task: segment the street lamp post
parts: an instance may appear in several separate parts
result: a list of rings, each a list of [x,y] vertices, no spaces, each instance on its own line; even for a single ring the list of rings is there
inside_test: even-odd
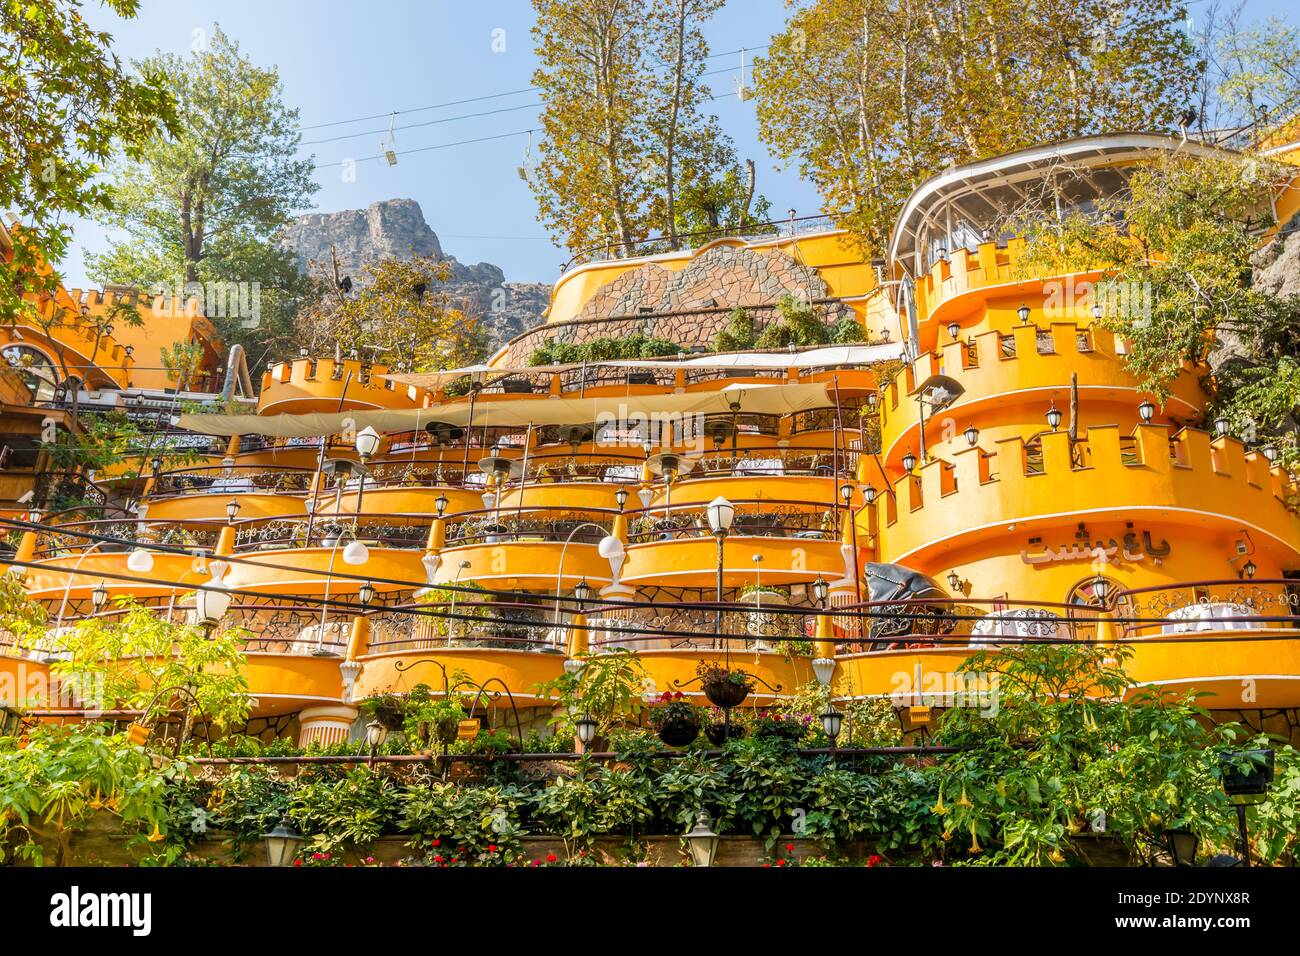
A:
[[[734,505],[723,496],[718,496],[707,506],[707,518],[710,530],[715,536],[717,548],[715,631],[715,640],[721,643],[723,630],[723,613],[722,608],[724,576],[724,541],[734,521]],[[729,643],[724,649],[727,653],[726,659],[729,668]]]

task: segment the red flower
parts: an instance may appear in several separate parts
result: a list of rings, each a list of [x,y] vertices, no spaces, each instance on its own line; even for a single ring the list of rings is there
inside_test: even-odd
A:
[[[877,866],[883,861],[883,857],[877,854],[872,854],[868,859],[866,863],[867,867],[873,867]]]
[[[762,867],[766,868],[770,868],[771,864],[767,862],[762,863]]]
[[[787,865],[787,861],[785,859],[781,859],[777,861],[777,867],[783,867]]]
[[[434,861],[439,864],[441,864],[444,862],[444,858],[440,855],[436,855],[434,858]]]
[[[302,858],[298,858],[294,860],[293,866],[297,867],[301,867],[303,863]]]
[[[791,843],[787,843],[785,849],[786,847],[787,852],[793,852],[795,849],[795,845]]]
[[[498,847],[494,844],[489,844],[488,849],[488,853],[493,853],[497,852]]]
[[[546,859],[548,863],[555,863],[558,858],[554,853],[548,853]]]
[[[312,858],[316,861],[320,861],[324,859],[324,857],[320,852],[314,853]]]
[[[534,859],[531,865],[534,867],[538,867],[542,864],[540,859]]]
[[[438,838],[434,838],[430,844],[434,847],[439,847],[441,844],[441,840]]]

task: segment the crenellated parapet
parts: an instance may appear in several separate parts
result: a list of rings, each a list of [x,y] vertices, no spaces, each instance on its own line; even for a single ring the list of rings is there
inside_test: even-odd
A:
[[[270,365],[263,375],[259,392],[258,415],[358,409],[399,409],[420,407],[428,403],[428,394],[421,389],[397,383],[385,377],[388,367],[354,359],[305,357]]]
[[[1009,331],[990,330],[948,341],[936,352],[923,353],[881,388],[882,444],[887,462],[895,467],[906,450],[918,451],[921,409],[919,390],[932,375],[946,375],[965,389],[959,399],[936,414],[926,408],[926,444],[932,450],[956,439],[971,424],[992,439],[1006,437],[1014,432],[1035,431],[1044,427],[1044,412],[1054,401],[1063,412],[1068,408],[1071,375],[1076,376],[1082,421],[1137,423],[1139,402],[1146,396],[1123,360],[1123,343],[1099,325],[1056,321],[1044,327],[1030,323],[1013,326]],[[1207,402],[1194,366],[1186,362],[1162,408],[1162,414],[1183,420],[1201,416]]]
[[[1137,425],[1130,429],[1095,424],[1073,443],[1065,432],[1048,432],[1028,441],[1016,436],[933,458],[896,482],[891,493],[880,495],[872,509],[872,527],[879,536],[881,554],[889,561],[923,561],[925,554],[959,547],[964,539],[992,529],[1022,530],[1037,523],[1150,515],[1164,523],[1249,530],[1261,542],[1293,558],[1300,553],[1300,523],[1285,501],[1296,493],[1295,482],[1282,470],[1232,436],[1213,439],[1201,429],[1184,428],[1174,433],[1165,425]]]

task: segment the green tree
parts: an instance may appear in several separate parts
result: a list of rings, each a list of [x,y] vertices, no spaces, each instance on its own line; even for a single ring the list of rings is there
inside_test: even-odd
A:
[[[538,19],[533,30],[539,64],[533,78],[544,105],[541,121],[544,133],[536,165],[527,178],[538,204],[540,220],[574,252],[604,246],[605,256],[638,255],[647,237],[664,235],[663,248],[678,249],[687,233],[745,226],[767,215],[767,201],[755,197],[753,169],[739,162],[733,144],[704,106],[712,97],[702,78],[709,51],[701,27],[721,6],[721,0],[654,0],[649,5],[620,0],[533,0]]]
[[[25,226],[15,234],[12,259],[0,258],[0,324],[32,319],[37,310],[22,298],[24,293],[53,294],[59,278],[46,267],[63,259],[71,237],[64,216],[89,215],[103,209],[112,197],[98,174],[116,148],[135,156],[159,129],[174,123],[173,101],[160,76],[148,70],[133,78],[112,52],[112,36],[90,29],[76,0],[3,0],[0,4],[0,144],[0,208],[18,209]],[[104,0],[106,6],[121,17],[135,17],[139,0]]]
[[[277,70],[260,68],[240,52],[238,44],[215,24],[205,44],[187,57],[158,53],[136,65],[144,76],[163,76],[166,88],[180,106],[176,129],[150,140],[144,149],[114,165],[111,189],[112,210],[102,217],[105,224],[126,234],[101,255],[87,257],[88,269],[97,280],[122,283],[189,296],[191,283],[260,283],[261,326],[248,328],[248,316],[211,316],[226,343],[239,342],[249,347],[251,368],[261,365],[270,350],[282,351],[287,347],[293,300],[301,293],[295,260],[275,239],[293,212],[307,205],[318,186],[311,180],[313,157],[298,158],[298,110],[286,107]]]
[[[1287,120],[1300,102],[1300,30],[1275,17],[1253,24],[1244,19],[1245,3],[1227,7],[1213,3],[1198,11],[1196,41],[1199,53],[1196,95],[1197,115],[1196,127],[1202,138],[1213,139],[1249,127],[1267,128],[1273,120]]]
[[[1224,415],[1247,440],[1273,440],[1285,461],[1296,455],[1295,430],[1300,404],[1300,299],[1271,294],[1252,285],[1252,258],[1259,246],[1260,234],[1273,225],[1269,193],[1287,178],[1285,171],[1254,159],[1229,155],[1202,159],[1180,154],[1148,163],[1132,175],[1127,190],[1101,200],[1095,211],[1032,221],[1022,227],[1029,241],[1021,268],[1025,274],[1102,269],[1106,276],[1094,290],[1103,323],[1130,343],[1125,360],[1143,387],[1163,399],[1187,362],[1208,362],[1215,373],[1208,383],[1215,393],[1215,415]]]
[[[449,264],[433,257],[417,256],[407,260],[388,258],[366,264],[348,292],[343,289],[335,270],[313,262],[311,269],[314,293],[311,303],[300,309],[295,321],[297,342],[316,353],[332,350],[339,343],[349,343],[394,367],[401,366],[416,372],[452,368],[483,359],[487,350],[487,333],[468,303],[457,303],[444,287],[451,274]]]
[[[898,207],[922,180],[952,164],[1091,132],[1171,128],[1189,100],[1194,72],[1193,49],[1181,30],[1182,5],[1168,0],[1086,0],[1066,5],[1047,0],[1012,3],[1000,0],[817,0],[796,10],[755,68],[760,136],[779,159],[794,162],[822,193],[824,208],[873,252],[883,248]]]
[[[212,634],[198,625],[176,624],[130,598],[117,600],[120,615],[110,618],[96,617],[82,620],[69,632],[52,639],[67,656],[50,667],[83,701],[100,703],[104,707],[144,710],[142,721],[151,722],[179,709],[185,711],[187,720],[209,718],[214,730],[223,731],[246,720],[251,703],[243,672],[246,662],[242,647],[248,633],[238,628],[225,628]]]

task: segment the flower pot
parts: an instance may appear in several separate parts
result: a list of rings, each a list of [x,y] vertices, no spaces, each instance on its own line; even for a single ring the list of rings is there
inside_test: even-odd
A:
[[[750,689],[749,685],[745,683],[738,683],[728,679],[705,682],[701,686],[707,699],[715,706],[725,709],[733,708],[742,704],[748,696]]]
[[[722,723],[715,723],[705,729],[706,738],[716,747],[722,747],[728,739],[742,739],[745,735],[745,728],[734,724],[730,726],[729,731],[726,725]]]
[[[1275,759],[1273,749],[1251,750],[1238,753],[1226,752],[1220,756],[1224,791],[1229,797],[1258,796],[1264,795],[1274,776]],[[1252,755],[1255,759],[1249,762],[1239,761],[1246,754]]]
[[[402,708],[395,704],[382,703],[375,708],[374,717],[386,731],[399,731],[403,729],[404,723],[404,714]]]
[[[699,728],[696,723],[686,720],[671,720],[663,723],[659,728],[657,733],[661,741],[671,747],[683,747],[689,745],[698,737]]]

